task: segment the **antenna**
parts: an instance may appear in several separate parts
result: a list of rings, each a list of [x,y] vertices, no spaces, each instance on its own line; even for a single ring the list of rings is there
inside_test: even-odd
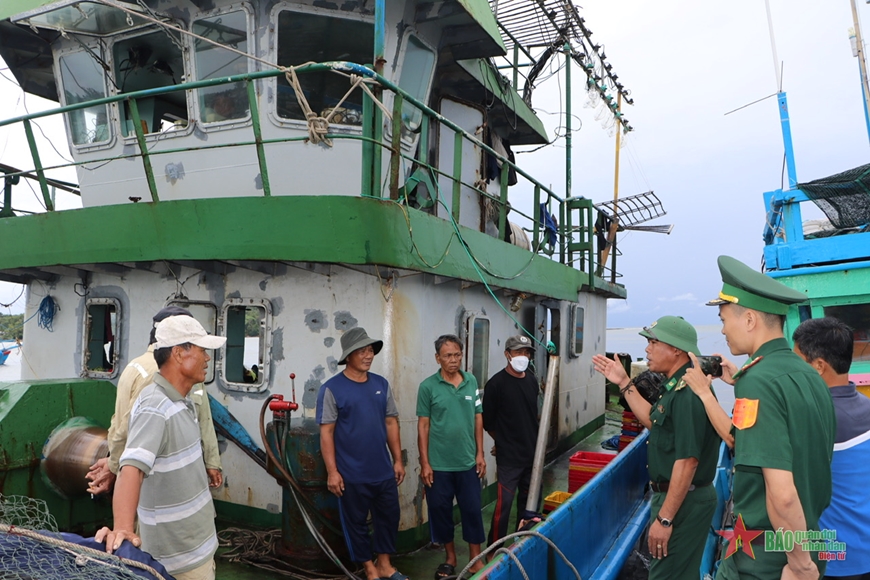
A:
[[[767,16],[771,46],[777,84],[777,91],[782,93],[782,78],[778,56],[776,46],[769,0],[765,0],[765,4]]]

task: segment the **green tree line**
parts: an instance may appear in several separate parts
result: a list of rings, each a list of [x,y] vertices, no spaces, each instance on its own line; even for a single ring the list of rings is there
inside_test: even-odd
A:
[[[16,314],[8,315],[0,314],[0,339],[5,340],[10,340],[21,339],[23,336],[23,326],[24,314]]]

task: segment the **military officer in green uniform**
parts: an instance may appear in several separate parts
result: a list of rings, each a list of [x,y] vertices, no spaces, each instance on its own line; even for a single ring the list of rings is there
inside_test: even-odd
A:
[[[649,578],[655,580],[697,580],[707,535],[717,503],[715,491],[711,484],[715,474],[720,439],[708,419],[702,403],[683,382],[682,377],[691,364],[688,354],[698,355],[697,334],[693,326],[679,316],[664,316],[640,332],[648,340],[647,353],[649,369],[668,376],[658,399],[653,406],[641,396],[619,363],[602,355],[594,355],[594,367],[609,380],[617,384],[636,416],[650,431],[648,443],[648,467],[653,494],[649,532],[649,548],[653,558]]]
[[[717,573],[717,579],[816,579],[824,575],[824,562],[819,563],[817,553],[803,550],[797,545],[789,552],[783,551],[783,545],[765,546],[765,535],[756,532],[781,530],[788,532],[816,530],[819,517],[830,501],[832,488],[830,467],[835,433],[835,416],[831,397],[819,375],[790,349],[783,333],[784,318],[789,306],[807,300],[804,295],[728,256],[720,256],[718,260],[723,286],[718,298],[708,304],[718,306],[724,334],[732,354],[751,356],[741,370],[728,361],[723,361],[723,379],[735,385],[735,404],[731,419],[711,396],[711,378],[693,368],[683,377],[703,403],[716,430],[735,449],[733,482],[734,516],[741,516],[750,541],[732,539]]]

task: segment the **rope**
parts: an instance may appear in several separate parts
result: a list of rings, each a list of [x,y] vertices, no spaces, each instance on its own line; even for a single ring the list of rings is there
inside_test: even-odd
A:
[[[155,569],[143,563],[109,554],[104,552],[69,542],[20,527],[0,523],[0,531],[13,535],[23,536],[44,543],[49,544],[70,552],[85,556],[89,561],[115,568],[121,568],[111,560],[116,560],[126,566],[130,566],[144,570],[159,580],[166,580]],[[86,557],[90,555],[94,557]]]
[[[50,295],[46,295],[42,300],[37,311],[34,315],[38,315],[38,326],[50,332],[53,332],[53,319],[56,313],[60,309],[55,300]],[[27,319],[30,320],[33,316]]]
[[[333,71],[344,76],[348,76],[351,82],[351,86],[338,102],[323,117],[312,110],[303,92],[296,70],[300,66],[305,66],[312,63],[305,63],[296,67],[277,67],[285,73],[286,80],[296,95],[297,101],[305,117],[308,127],[309,141],[316,145],[322,143],[329,147],[333,146],[332,140],[327,137],[329,130],[329,121],[355,89],[361,88],[384,113],[392,121],[392,114],[383,103],[377,99],[366,83],[370,80],[362,76],[354,74],[346,75],[337,71]]]

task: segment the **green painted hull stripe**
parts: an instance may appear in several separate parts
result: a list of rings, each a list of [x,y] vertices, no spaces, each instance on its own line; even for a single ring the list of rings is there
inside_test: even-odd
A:
[[[0,270],[74,264],[179,260],[248,260],[375,264],[420,271],[479,283],[479,277],[466,253],[456,247],[455,233],[450,222],[389,201],[351,196],[276,196],[168,201],[95,207],[11,218],[0,221],[5,242],[0,261]],[[476,231],[461,227],[462,236],[475,257],[498,277],[487,274],[487,284],[574,302],[580,289],[588,290],[589,275],[541,256],[531,258],[528,251]],[[595,278],[595,287],[613,297],[625,297],[625,288]]]

